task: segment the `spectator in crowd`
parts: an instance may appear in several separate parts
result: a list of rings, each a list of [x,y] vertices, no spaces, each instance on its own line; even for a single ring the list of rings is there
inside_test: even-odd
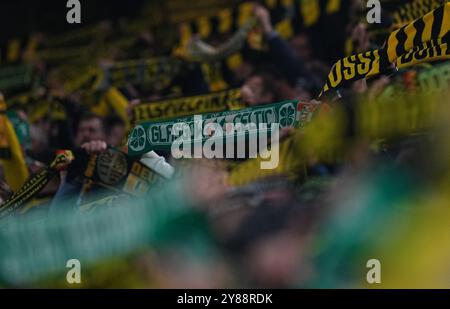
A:
[[[106,134],[105,126],[103,118],[94,114],[85,114],[80,120],[76,131],[75,140],[75,147],[82,147],[86,143],[94,141],[105,141],[107,137]]]
[[[113,147],[117,147],[121,146],[124,142],[124,139],[126,135],[126,125],[124,121],[120,117],[116,116],[110,116],[105,120],[105,124],[107,135],[106,141],[108,145],[112,146]]]
[[[258,73],[258,72],[249,77],[249,78],[241,88],[242,97],[244,102],[249,106],[252,106],[267,103],[272,103],[277,101],[281,96],[280,90],[277,86],[277,81],[270,74],[263,72]]]

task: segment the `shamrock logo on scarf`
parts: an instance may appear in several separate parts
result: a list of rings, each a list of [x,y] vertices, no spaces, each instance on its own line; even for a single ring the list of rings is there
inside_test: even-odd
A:
[[[280,117],[280,125],[282,128],[287,127],[293,126],[295,121],[295,110],[294,106],[290,103],[289,104],[283,105],[280,109],[279,113]]]
[[[137,152],[143,150],[145,146],[146,140],[146,136],[145,129],[141,126],[137,126],[133,131],[131,134],[129,141],[129,146],[132,150]]]

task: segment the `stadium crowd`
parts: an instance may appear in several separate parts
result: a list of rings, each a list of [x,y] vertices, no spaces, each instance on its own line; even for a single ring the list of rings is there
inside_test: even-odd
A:
[[[221,68],[221,82],[227,86],[216,88],[205,74],[202,62],[184,63],[166,86],[125,82],[115,88],[127,102],[124,114],[111,105],[100,103],[110,88],[95,91],[82,87],[71,91],[64,83],[75,79],[62,66],[34,57],[30,62],[40,81],[26,91],[26,103],[22,103],[23,92],[3,91],[2,100],[9,106],[4,112],[15,130],[26,171],[20,174],[17,165],[2,164],[9,158],[2,158],[0,178],[0,199],[5,203],[23,184],[23,173],[28,180],[52,164],[58,150],[82,150],[89,155],[102,153],[112,147],[127,153],[127,141],[134,124],[133,108],[143,103],[199,95],[216,91],[239,88],[245,106],[250,107],[287,100],[298,100],[338,109],[348,117],[340,137],[346,145],[336,159],[329,160],[314,154],[299,162],[292,156],[291,172],[258,177],[259,170],[250,170],[257,180],[238,186],[228,181],[233,169],[249,160],[191,160],[183,175],[160,183],[149,191],[144,199],[116,192],[113,201],[81,213],[87,217],[106,210],[134,206],[151,208],[151,220],[157,235],[151,244],[121,251],[90,261],[81,287],[219,288],[240,287],[286,288],[299,287],[366,287],[366,262],[375,255],[392,262],[390,274],[382,281],[388,286],[425,286],[429,281],[418,281],[425,270],[418,267],[410,280],[405,278],[401,261],[414,246],[416,238],[436,217],[426,209],[448,200],[445,181],[449,177],[447,129],[426,130],[383,139],[371,140],[357,135],[357,108],[362,104],[371,104],[383,95],[390,86],[400,84],[407,93],[414,94],[407,78],[419,73],[421,68],[410,68],[351,83],[317,100],[333,64],[341,58],[382,46],[377,31],[390,27],[389,11],[383,10],[383,23],[375,29],[365,21],[365,0],[338,1],[345,8],[343,13],[322,17],[316,26],[299,30],[287,38],[276,29],[276,19],[265,1],[251,3],[251,16],[257,30],[247,31],[239,64]],[[37,231],[56,224],[70,221],[70,216],[56,217],[59,211],[83,209],[82,190],[84,183],[73,181],[72,171],[62,170],[13,216],[39,224]],[[134,34],[132,44],[126,48],[112,47],[95,59],[97,66],[106,67],[131,59],[166,57],[168,42],[161,43],[161,37],[149,27]],[[29,280],[14,282],[4,258],[12,247],[4,246],[0,251],[0,286],[68,287],[65,277],[53,272]],[[175,169],[175,176],[179,165],[169,152],[157,151],[149,159],[159,172]],[[227,36],[217,34],[208,38],[209,47],[218,52],[234,33]],[[34,246],[51,251],[59,242],[55,239],[37,240]],[[438,222],[427,239],[443,233],[448,241],[448,228]],[[183,29],[170,24],[176,40],[167,35],[167,41],[178,42],[183,36]],[[136,224],[131,216],[116,227],[119,233]],[[185,47],[188,51],[200,44],[201,36],[190,37]],[[281,143],[300,134],[293,129],[282,132]],[[248,37],[254,33],[263,42],[253,49]],[[171,58],[183,57],[178,46],[170,46]],[[92,231],[92,237],[106,237],[100,226]],[[111,28],[103,25],[98,36],[107,36]],[[2,241],[14,230],[5,229],[0,235]],[[421,255],[424,261],[432,261],[431,253]],[[40,33],[35,39],[45,42],[46,36]],[[448,110],[443,109],[441,117],[448,120]],[[327,130],[325,126],[316,128],[316,134]],[[436,255],[444,254],[446,250],[433,249]],[[433,281],[433,285],[448,284],[443,281]],[[403,113],[396,113],[392,119],[396,121]],[[435,197],[434,202],[426,201],[427,196]],[[19,62],[28,61],[24,53]],[[330,111],[324,117],[337,116]],[[16,235],[15,241],[27,241]],[[424,223],[417,218],[431,218]],[[73,60],[72,67],[82,66]]]

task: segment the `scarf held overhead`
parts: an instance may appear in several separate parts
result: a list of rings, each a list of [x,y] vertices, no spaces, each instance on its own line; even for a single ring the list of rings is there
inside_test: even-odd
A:
[[[450,38],[450,2],[446,4],[428,13],[422,17],[390,34],[383,48],[366,52],[341,59],[335,64],[329,74],[325,85],[319,97],[331,90],[336,89],[354,81],[375,76],[387,72],[391,69],[394,63],[398,69],[421,63],[439,60],[450,59],[450,52],[448,45]]]

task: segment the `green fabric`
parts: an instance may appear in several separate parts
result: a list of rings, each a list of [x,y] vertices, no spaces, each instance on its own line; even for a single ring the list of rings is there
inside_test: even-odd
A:
[[[101,207],[87,214],[68,210],[60,211],[44,216],[39,212],[35,212],[23,217],[11,217],[1,223],[0,230],[0,282],[9,285],[27,284],[36,280],[61,272],[65,273],[66,262],[71,259],[78,259],[82,265],[90,265],[104,259],[127,255],[153,245],[161,246],[165,243],[172,241],[185,241],[192,234],[206,235],[207,231],[201,218],[202,214],[193,211],[184,191],[184,184],[180,181],[174,181],[162,187],[156,188],[144,199],[132,199],[128,204],[122,203],[113,207]],[[184,220],[176,221],[180,217],[190,218],[191,224],[183,225]],[[61,209],[70,209],[62,205]],[[201,239],[208,239],[202,236]]]
[[[278,103],[264,105],[260,105],[236,111],[228,111],[217,113],[209,113],[201,115],[202,119],[202,123],[197,123],[196,116],[184,117],[156,123],[150,122],[143,123],[135,127],[128,140],[128,151],[131,156],[141,155],[150,151],[159,150],[170,151],[172,144],[182,133],[176,135],[171,133],[175,124],[184,123],[189,125],[192,134],[188,138],[195,143],[200,137],[193,137],[197,130],[201,134],[201,144],[211,138],[203,135],[203,130],[207,123],[215,123],[219,124],[223,131],[223,135],[218,139],[225,139],[226,124],[231,123],[235,125],[240,124],[244,125],[251,122],[257,126],[262,123],[266,123],[269,132],[272,124],[279,124],[281,128],[285,128],[297,126],[303,126],[305,122],[309,121],[313,112],[318,105],[310,104],[304,104],[294,100],[292,101],[285,101]],[[235,137],[242,133],[235,131],[234,136]],[[178,127],[182,130],[182,125]]]
[[[32,78],[32,67],[28,65],[16,65],[14,66],[4,67],[0,69],[0,90],[2,92],[20,88],[27,87],[31,84]]]
[[[21,147],[27,148],[31,147],[31,143],[30,128],[28,122],[25,121],[21,119],[16,111],[12,110],[11,110],[7,112],[7,116],[11,122],[13,126],[20,144],[23,146]]]
[[[417,79],[420,89],[428,93],[433,92],[439,92],[447,90],[450,88],[450,63],[447,62],[442,64],[434,66],[428,69],[420,71],[418,75]]]
[[[370,173],[366,172],[359,176],[359,184],[352,187],[353,195],[344,201],[337,201],[336,209],[328,221],[323,223],[315,247],[316,254],[315,261],[315,268],[318,273],[311,282],[306,283],[307,288],[344,288],[365,280],[367,271],[366,264],[369,259],[379,257],[367,255],[372,245],[378,242],[383,233],[394,223],[389,218],[399,218],[395,215],[406,211],[403,202],[413,198],[413,193],[417,185],[408,174],[403,171],[388,165],[378,167],[376,171]],[[305,287],[303,283],[300,287]]]

